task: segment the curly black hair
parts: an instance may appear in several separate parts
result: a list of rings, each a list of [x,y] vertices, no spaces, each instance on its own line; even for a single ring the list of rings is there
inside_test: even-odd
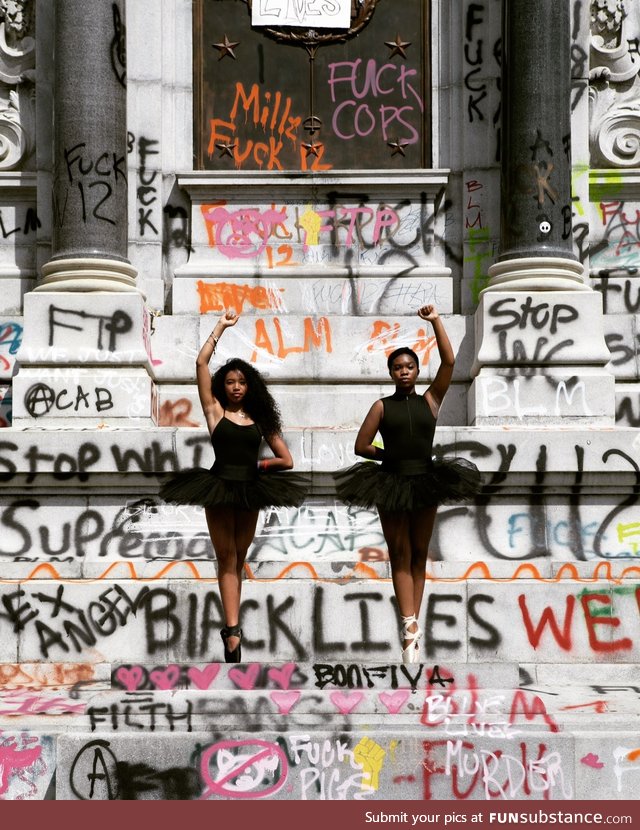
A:
[[[232,358],[219,368],[212,377],[211,386],[212,393],[222,406],[226,408],[228,404],[225,388],[225,378],[230,371],[241,371],[247,382],[247,391],[242,403],[243,408],[259,426],[263,434],[267,436],[282,434],[282,425],[280,409],[269,391],[261,374],[252,366],[240,358]]]

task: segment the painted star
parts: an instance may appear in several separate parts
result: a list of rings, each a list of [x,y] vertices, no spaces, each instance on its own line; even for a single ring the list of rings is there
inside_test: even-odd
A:
[[[400,54],[402,58],[406,58],[406,47],[410,46],[411,42],[402,41],[400,35],[397,33],[395,41],[388,41],[384,44],[389,47],[392,51],[390,52],[389,57],[392,57],[397,54]]]
[[[233,50],[239,45],[239,42],[233,42],[229,41],[228,37],[225,33],[224,37],[224,41],[221,43],[215,43],[211,45],[215,48],[221,52],[218,59],[219,61],[227,55],[231,57],[235,60],[236,56]]]
[[[233,158],[233,151],[237,145],[237,143],[216,143],[216,146],[220,151],[219,159],[227,155]]]
[[[392,157],[398,154],[405,156],[404,147],[408,146],[409,142],[396,141],[394,142],[387,142],[387,146],[393,148],[391,155]]]
[[[323,146],[322,143],[316,143],[310,142],[312,143],[303,143],[302,146],[306,152],[306,156],[312,155],[318,158],[320,148]]]

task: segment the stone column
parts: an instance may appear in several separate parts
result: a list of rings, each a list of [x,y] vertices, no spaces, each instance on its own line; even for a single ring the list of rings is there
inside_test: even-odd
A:
[[[498,263],[490,269],[490,288],[499,286],[501,290],[521,290],[525,288],[572,289],[585,290],[582,268],[572,251],[570,67],[570,3],[565,0],[509,0],[503,4],[502,94],[501,225],[501,243]]]
[[[54,144],[52,257],[43,267],[43,280],[37,290],[56,291],[135,291],[135,270],[128,261],[127,185],[126,68],[124,1],[110,2],[103,0],[56,0],[55,27]]]
[[[136,271],[128,262],[126,84],[124,0],[55,0],[54,150],[53,168],[52,257],[43,267],[43,282],[24,298],[24,335],[18,358],[20,369],[13,382],[13,425],[18,426],[61,427],[150,426],[157,421],[151,352],[152,321],[135,283]]]
[[[472,373],[475,377],[469,397],[469,421],[476,425],[511,423],[567,424],[571,420],[593,424],[614,424],[614,379],[603,368],[611,358],[604,339],[601,296],[584,283],[584,268],[572,251],[570,63],[570,0],[503,0],[501,215],[501,246],[498,262],[489,268],[489,285],[481,294],[475,320],[477,356]]]

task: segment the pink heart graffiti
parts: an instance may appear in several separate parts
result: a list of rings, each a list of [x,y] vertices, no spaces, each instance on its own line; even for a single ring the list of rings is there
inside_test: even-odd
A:
[[[284,665],[281,669],[273,668],[269,669],[268,674],[269,679],[273,680],[273,682],[280,686],[281,689],[286,690],[289,688],[291,677],[296,668],[296,663],[289,663]]]
[[[115,674],[115,679],[128,691],[136,691],[142,683],[144,676],[143,669],[139,666],[133,666],[130,670],[125,667],[120,667]]]
[[[365,696],[362,692],[345,693],[337,691],[330,694],[330,698],[341,714],[345,715],[351,713],[358,705]]]
[[[176,686],[180,679],[181,671],[179,665],[171,664],[164,670],[155,670],[150,673],[150,679],[154,684],[158,690],[171,690]]]
[[[216,678],[220,670],[219,664],[209,664],[202,669],[195,667],[188,668],[187,675],[192,685],[201,690],[208,690]]]
[[[253,664],[244,672],[238,669],[233,669],[229,670],[228,675],[229,679],[239,688],[245,690],[249,690],[253,689],[261,668],[259,664]]]
[[[386,692],[382,692],[378,695],[380,700],[391,714],[397,714],[402,708],[411,694],[410,690],[398,690],[392,693]]]
[[[292,708],[296,705],[299,700],[301,695],[300,691],[274,691],[270,693],[271,700],[278,706],[279,714],[289,714]]]

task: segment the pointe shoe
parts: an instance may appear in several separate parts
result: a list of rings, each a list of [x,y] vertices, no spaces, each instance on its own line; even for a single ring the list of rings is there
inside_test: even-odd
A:
[[[402,641],[409,640],[409,644],[402,651],[402,660],[403,664],[414,664],[420,662],[419,640],[422,636],[422,631],[419,627],[417,619],[414,615],[406,617],[402,617]],[[410,626],[416,624],[416,631],[409,630]]]
[[[219,631],[224,644],[224,655],[226,663],[241,663],[241,648],[242,630],[239,624],[234,626],[228,626]],[[237,637],[241,639],[235,649],[228,651],[227,642],[230,637]]]

